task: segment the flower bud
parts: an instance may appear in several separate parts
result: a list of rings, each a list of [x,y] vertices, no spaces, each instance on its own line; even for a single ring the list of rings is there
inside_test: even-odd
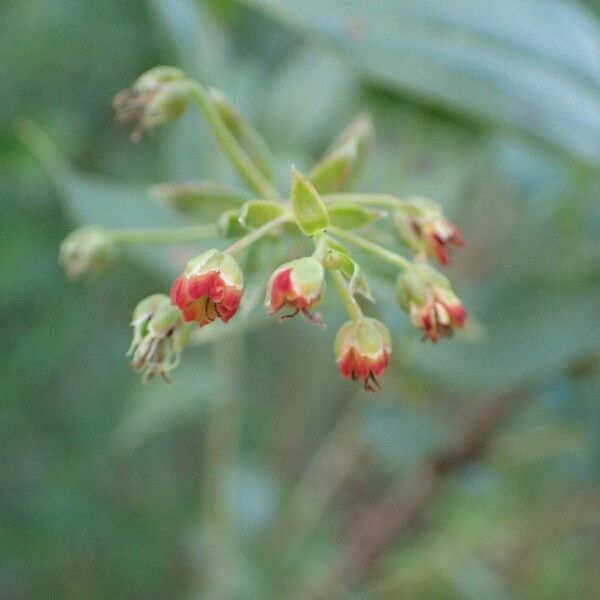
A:
[[[70,279],[76,279],[85,275],[96,276],[103,272],[115,262],[117,255],[116,245],[109,233],[101,228],[89,226],[77,229],[68,235],[60,245],[59,256],[59,262]]]
[[[143,132],[178,119],[186,111],[189,101],[189,88],[187,84],[185,75],[181,70],[171,67],[156,67],[146,72],[129,88],[118,93],[113,100],[117,121],[121,123],[133,122],[135,126],[132,137],[135,141],[139,140]]]
[[[185,321],[196,321],[201,326],[211,323],[218,317],[226,323],[234,316],[238,309],[243,293],[243,274],[234,258],[215,249],[212,249],[189,261],[184,271],[174,282],[171,289],[171,302],[179,307],[183,313]]]
[[[322,194],[338,191],[344,187],[353,174],[358,157],[358,145],[356,139],[351,139],[342,146],[338,148],[324,158],[312,168],[308,175],[308,177],[315,187],[318,192]]]
[[[452,290],[449,280],[427,264],[419,264],[398,277],[397,284],[398,299],[401,306],[410,316],[414,326],[424,331],[424,339],[429,339],[436,343],[441,337],[448,337],[452,335],[454,327],[463,328],[466,321],[467,315],[465,307]]]
[[[266,304],[272,316],[284,307],[291,310],[291,314],[285,315],[281,319],[295,317],[300,311],[310,321],[320,323],[319,319],[311,314],[310,310],[320,303],[324,287],[324,269],[320,262],[312,257],[304,257],[289,262],[279,267],[271,276],[269,280],[266,299]]]
[[[369,391],[375,391],[380,389],[377,379],[385,372],[391,355],[391,337],[386,327],[378,320],[366,317],[361,318],[345,323],[337,333],[334,346],[336,358],[341,374],[346,378],[363,381],[365,389]]]
[[[451,244],[457,247],[463,247],[464,240],[458,228],[445,218],[439,205],[429,200],[422,198],[415,198],[410,200],[406,206],[395,211],[392,216],[397,233],[403,242],[415,252],[421,252],[429,256],[436,256],[441,265],[449,265],[449,248]]]
[[[137,306],[134,312],[131,324],[134,330],[132,343],[127,355],[133,355],[132,366],[136,372],[143,372],[143,381],[146,382],[156,375],[161,375],[165,381],[170,382],[169,372],[179,364],[182,352],[189,340],[193,328],[189,325],[184,323],[183,316],[179,308],[171,305],[169,297],[163,294],[155,294],[144,299]]]

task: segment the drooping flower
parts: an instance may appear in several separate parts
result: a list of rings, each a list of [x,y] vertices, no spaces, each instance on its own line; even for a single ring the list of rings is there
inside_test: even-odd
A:
[[[310,310],[320,303],[324,288],[324,268],[316,258],[310,257],[304,257],[284,264],[274,271],[270,278],[267,290],[266,304],[272,316],[283,308],[290,309],[290,313],[281,317],[282,319],[294,317],[300,312],[310,321],[320,323],[319,318],[311,314]]]
[[[450,246],[460,247],[464,246],[464,239],[458,228],[452,223],[446,219],[439,205],[425,198],[414,198],[409,200],[407,204],[393,213],[393,220],[396,230],[404,243],[416,253],[423,253],[428,256],[435,256],[441,264],[445,266],[449,264],[449,250]]]
[[[59,262],[69,278],[76,279],[86,276],[96,277],[114,263],[117,256],[117,249],[113,239],[108,232],[98,227],[89,226],[77,229],[68,235],[60,245],[59,256]]]
[[[144,132],[177,119],[185,112],[189,102],[189,89],[186,83],[185,74],[177,68],[165,66],[160,66],[149,70],[137,79],[131,87],[118,93],[113,100],[113,107],[116,112],[116,120],[120,123],[134,123],[134,129],[131,136],[134,141],[138,141]]]
[[[171,289],[171,302],[180,308],[186,321],[196,321],[201,327],[214,321],[217,317],[226,323],[234,316],[238,309],[243,293],[243,274],[234,258],[215,249],[212,249],[189,261],[184,271],[174,282]]]
[[[454,327],[464,328],[467,317],[467,312],[463,304],[455,294],[452,289],[448,279],[429,265],[424,263],[415,265],[412,269],[398,276],[397,287],[398,299],[401,306],[409,315],[414,326],[423,330],[424,338],[436,342],[442,337],[452,336]]]
[[[134,310],[131,324],[134,330],[132,343],[127,355],[133,355],[132,366],[135,371],[143,373],[143,381],[147,382],[156,375],[160,375],[165,381],[170,382],[169,372],[179,364],[182,352],[189,340],[193,327],[185,323],[181,311],[170,303],[169,297],[163,294],[154,294],[141,301]]]
[[[392,351],[391,344],[391,337],[386,327],[378,320],[366,317],[361,318],[345,323],[337,333],[334,346],[336,358],[341,374],[346,378],[363,381],[365,389],[369,391],[380,390],[377,378],[383,375],[388,365]]]

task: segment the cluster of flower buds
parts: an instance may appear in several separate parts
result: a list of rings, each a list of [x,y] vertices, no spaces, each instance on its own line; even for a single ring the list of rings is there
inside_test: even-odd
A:
[[[463,239],[457,228],[445,218],[439,205],[424,198],[401,199],[382,194],[357,194],[345,192],[364,163],[374,133],[369,116],[362,114],[348,126],[306,176],[292,167],[290,193],[284,199],[274,187],[269,148],[251,124],[238,113],[226,97],[218,90],[207,90],[173,67],[157,67],[142,75],[131,87],[114,98],[118,121],[135,121],[134,136],[180,117],[192,100],[205,114],[218,139],[251,193],[212,182],[187,182],[154,186],[153,193],[170,209],[204,224],[178,230],[107,232],[98,228],[84,228],[71,234],[61,245],[60,259],[70,277],[101,271],[115,259],[117,244],[157,241],[197,241],[200,229],[211,232],[206,237],[238,238],[226,250],[209,249],[190,261],[171,286],[170,297],[159,293],[141,301],[133,315],[134,338],[129,353],[133,355],[133,367],[148,379],[159,373],[167,381],[194,329],[206,326],[220,318],[226,324],[236,315],[244,294],[244,275],[234,256],[261,239],[303,234],[314,243],[314,253],[281,264],[266,280],[266,307],[270,315],[281,314],[280,320],[302,314],[307,320],[322,324],[315,310],[323,300],[326,276],[330,276],[350,319],[339,330],[334,342],[336,362],[343,377],[361,381],[367,390],[379,389],[378,378],[384,374],[392,353],[392,337],[383,323],[364,314],[356,296],[374,302],[364,271],[345,244],[356,247],[398,268],[397,290],[399,303],[424,338],[435,342],[465,325],[466,311],[447,279],[426,262],[430,256],[447,266],[450,246],[462,247]],[[413,261],[377,243],[376,223],[389,216],[402,242],[414,253]]]
[[[449,246],[462,247],[464,244],[464,240],[458,228],[444,217],[441,207],[436,202],[423,198],[418,197],[410,199],[400,208],[393,212],[393,222],[400,238],[412,251],[428,256],[435,256],[441,264],[445,266],[449,264]]]
[[[156,375],[160,375],[165,381],[170,382],[169,372],[179,364],[182,352],[188,343],[192,330],[190,326],[184,322],[183,316],[180,310],[171,304],[169,297],[163,294],[154,294],[141,301],[134,310],[133,317],[131,324],[134,330],[132,343],[127,355],[133,355],[132,362],[133,369],[143,374],[143,380],[147,381]]]

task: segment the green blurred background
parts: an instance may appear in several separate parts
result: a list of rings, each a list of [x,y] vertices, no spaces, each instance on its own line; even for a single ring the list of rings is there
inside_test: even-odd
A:
[[[597,367],[600,333],[600,3],[547,0],[128,0],[3,0],[0,7],[0,334],[4,349],[0,369],[0,599],[314,598],[310,590],[347,546],[345,534],[359,511],[406,482],[455,439],[473,411],[498,393],[518,395],[518,407],[493,435],[484,457],[450,473],[410,527],[399,534],[364,580],[335,593],[342,598],[600,600],[600,372]],[[138,298],[166,288],[182,263],[178,248],[134,250],[105,278],[93,284],[68,283],[57,265],[57,245],[74,226],[85,222],[115,227],[177,223],[143,192],[147,184],[203,178],[237,182],[197,114],[134,145],[112,119],[111,97],[155,64],[174,64],[224,91],[265,136],[275,155],[279,182],[286,187],[290,163],[307,169],[355,113],[366,107],[375,117],[376,145],[358,187],[362,190],[427,195],[440,202],[468,239],[467,249],[455,255],[450,274],[474,321],[465,334],[436,346],[422,345],[395,304],[391,273],[374,271],[371,282],[379,303],[369,311],[389,324],[395,338],[395,359],[380,395],[367,395],[337,376],[332,353],[333,335],[344,316],[333,298],[324,309],[327,331],[296,320],[281,326],[268,321],[258,308],[204,338],[201,346],[187,351],[171,387],[157,381],[144,388],[128,367],[129,318]],[[32,155],[31,119],[54,141],[70,166],[42,166]]]

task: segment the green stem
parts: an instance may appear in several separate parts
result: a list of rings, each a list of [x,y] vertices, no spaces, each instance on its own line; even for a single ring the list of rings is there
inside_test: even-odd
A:
[[[167,244],[174,243],[191,242],[206,238],[217,237],[218,233],[216,227],[212,225],[199,225],[189,227],[156,229],[132,229],[114,230],[109,232],[115,242],[119,244],[159,244],[163,243]]]
[[[213,104],[208,93],[199,82],[190,80],[192,96],[205,115],[217,138],[239,174],[250,187],[262,197],[275,201],[280,199],[279,195],[274,187],[260,171],[242,148],[226,125]]]
[[[341,299],[351,319],[356,320],[363,316],[362,310],[354,297],[351,293],[342,274],[339,270],[330,272]]]
[[[392,195],[379,193],[374,194],[352,193],[337,193],[333,194],[326,194],[322,195],[323,201],[327,203],[352,203],[372,206],[376,206],[390,208],[402,208],[407,206],[407,202]]]
[[[232,255],[238,254],[240,252],[263,237],[273,229],[291,220],[291,216],[287,214],[284,214],[270,221],[233,243],[228,249],[223,252]]]
[[[339,238],[364,250],[398,267],[403,270],[408,270],[412,268],[412,264],[409,260],[402,256],[360,236],[334,226],[329,226],[328,232]]]

